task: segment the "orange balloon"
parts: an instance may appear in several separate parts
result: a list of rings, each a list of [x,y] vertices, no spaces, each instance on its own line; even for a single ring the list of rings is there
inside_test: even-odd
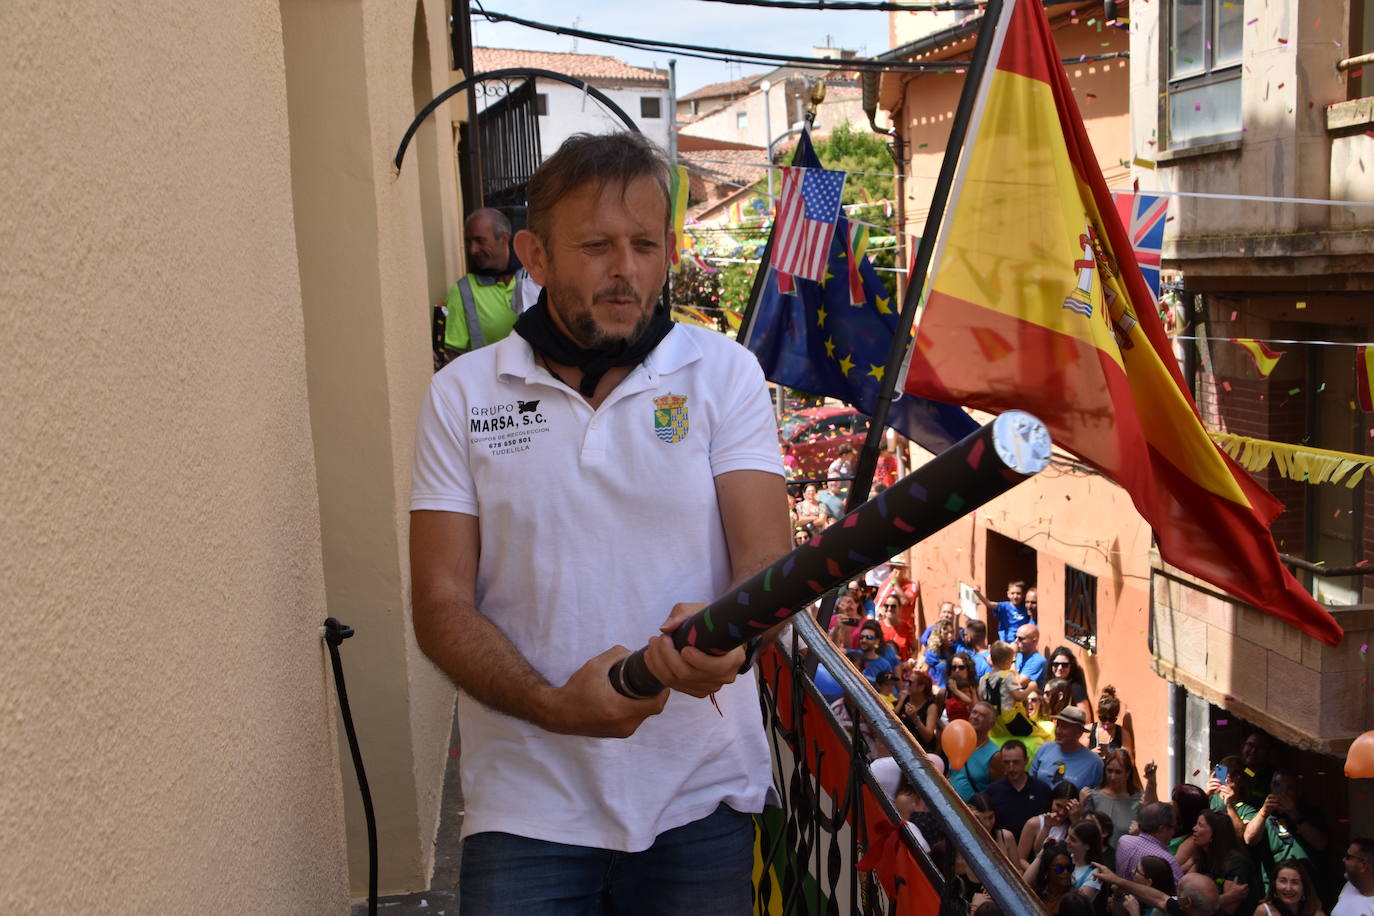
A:
[[[943,731],[941,739],[942,748],[949,761],[952,770],[958,770],[963,768],[976,746],[976,732],[967,720],[957,719],[950,722]]]
[[[1349,749],[1344,770],[1346,776],[1352,778],[1374,778],[1374,731],[1368,731],[1356,738]]]

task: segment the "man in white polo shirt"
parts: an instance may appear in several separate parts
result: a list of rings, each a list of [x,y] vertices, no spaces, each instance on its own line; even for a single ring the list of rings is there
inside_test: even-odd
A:
[[[668,227],[668,172],[661,152],[638,136],[620,134],[569,139],[530,181],[528,230],[516,235],[517,252],[545,293],[500,343],[463,355],[435,376],[420,418],[412,498],[411,551],[415,632],[422,649],[458,684],[465,817],[460,891],[463,914],[598,912],[745,914],[751,912],[752,821],[771,789],[771,771],[753,676],[736,678],[746,659],[742,649],[716,659],[689,647],[679,652],[662,632],[790,549],[787,506],[774,422],[761,372],[752,354],[722,336],[670,321],[657,300],[675,241]],[[647,640],[649,669],[670,689],[649,700],[629,700],[611,690],[609,666]]]

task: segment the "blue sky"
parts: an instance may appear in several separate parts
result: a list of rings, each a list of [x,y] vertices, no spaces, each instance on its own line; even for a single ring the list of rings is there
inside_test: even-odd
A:
[[[487,9],[524,18],[591,31],[694,44],[809,56],[812,46],[835,45],[871,55],[887,50],[887,13],[866,11],[771,10],[699,0],[600,0],[594,3],[571,3],[566,0],[480,0]],[[571,38],[507,23],[490,23],[474,13],[473,44],[494,47],[528,48],[538,50],[606,54],[639,66],[666,67],[669,57],[677,58],[678,94],[685,94],[705,84],[738,78],[768,68],[701,60],[665,51],[645,52],[597,42]]]

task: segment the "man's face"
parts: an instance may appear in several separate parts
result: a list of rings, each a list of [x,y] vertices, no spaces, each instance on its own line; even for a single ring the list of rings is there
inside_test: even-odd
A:
[[[1037,628],[1030,626],[1023,626],[1017,630],[1016,639],[1016,647],[1020,652],[1028,654],[1036,652],[1038,648],[1039,633]]]
[[[939,621],[952,622],[955,617],[955,606],[950,602],[944,602],[940,605],[939,612]]]
[[[1038,595],[1036,589],[1030,589],[1025,592],[1024,601],[1025,609],[1031,617],[1038,620]]]
[[[1374,871],[1374,863],[1369,861],[1359,846],[1351,844],[1343,858],[1343,866],[1346,878],[1353,883],[1358,883],[1358,876]]]
[[[561,199],[550,211],[547,246],[534,235],[521,235],[521,257],[534,280],[546,287],[551,315],[563,331],[585,349],[598,348],[619,341],[633,341],[639,337],[650,322],[666,273],[673,236],[666,228],[667,204],[660,186],[651,178],[643,175],[624,184],[583,184]]]
[[[884,600],[879,612],[880,619],[889,624],[895,626],[898,620],[900,605],[896,598],[890,596]]]
[[[835,495],[839,496],[842,488],[842,482],[837,480],[831,480],[826,482],[826,487],[829,492]]]
[[[1245,764],[1252,768],[1263,765],[1267,762],[1268,754],[1268,738],[1258,732],[1249,736],[1244,743],[1242,749],[1242,758]]]
[[[859,646],[862,650],[875,652],[879,649],[881,633],[873,629],[866,627],[860,631],[859,640]]]
[[[1008,586],[1007,599],[1013,605],[1021,606],[1024,597],[1023,588],[1018,585]]]
[[[1025,772],[1027,762],[1025,752],[1019,748],[1003,748],[1002,755],[1005,775],[1013,781],[1018,781]]]
[[[501,270],[509,263],[510,234],[498,232],[493,220],[485,214],[478,213],[469,218],[465,226],[466,247],[470,268],[487,271]]]
[[[1066,750],[1071,750],[1079,744],[1079,740],[1085,729],[1080,725],[1056,719],[1055,724],[1056,741]]]

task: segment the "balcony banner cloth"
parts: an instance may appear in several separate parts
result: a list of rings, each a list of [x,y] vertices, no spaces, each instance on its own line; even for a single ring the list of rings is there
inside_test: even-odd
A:
[[[840,399],[868,415],[873,414],[900,310],[895,298],[888,293],[868,259],[857,253],[857,271],[865,295],[856,306],[849,279],[849,221],[841,214],[830,246],[825,278],[819,282],[794,277],[790,292],[779,291],[779,273],[762,263],[754,282],[763,284],[755,307],[745,315],[741,342],[757,356],[767,380],[805,392]],[[931,453],[938,454],[972,433],[979,425],[960,408],[905,395],[892,402],[887,424]],[[807,135],[803,135],[793,164],[818,169],[821,164]]]
[[[1013,407],[1031,411],[1047,423],[1055,442],[1122,485],[1152,527],[1163,559],[1330,645],[1339,643],[1343,630],[1282,566],[1268,526],[1283,507],[1211,442],[1190,397],[1096,160],[1040,3],[1008,0],[1009,21],[992,53],[998,65],[986,76],[960,168],[961,180],[941,233],[905,389],[909,394],[996,412]]]

